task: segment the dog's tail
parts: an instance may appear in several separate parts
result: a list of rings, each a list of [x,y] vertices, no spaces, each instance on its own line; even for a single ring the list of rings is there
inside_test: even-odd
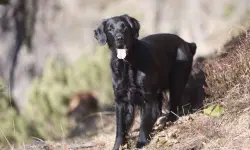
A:
[[[193,43],[189,43],[189,46],[191,54],[194,56],[196,52],[197,47],[196,43],[192,42]]]

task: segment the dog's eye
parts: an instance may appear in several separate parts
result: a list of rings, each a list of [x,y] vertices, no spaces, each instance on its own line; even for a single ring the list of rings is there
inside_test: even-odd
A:
[[[108,31],[112,31],[113,29],[112,25],[111,27],[108,28]]]
[[[127,29],[126,25],[123,29],[124,33]]]
[[[125,31],[127,28],[125,24],[121,24],[122,31]]]
[[[123,29],[126,28],[125,24],[121,24],[121,28]]]

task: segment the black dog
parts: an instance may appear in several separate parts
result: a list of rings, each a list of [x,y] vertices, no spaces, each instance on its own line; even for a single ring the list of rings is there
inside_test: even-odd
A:
[[[112,81],[116,104],[116,122],[117,126],[116,131],[116,139],[113,150],[118,150],[120,146],[126,142],[125,138],[133,121],[135,106],[139,106],[141,110],[141,121],[139,137],[136,147],[140,148],[147,144],[150,139],[149,135],[156,120],[161,114],[163,96],[162,92],[169,90],[170,94],[171,111],[173,112],[169,116],[169,120],[176,120],[177,118],[173,113],[177,113],[178,105],[180,101],[192,67],[193,57],[196,51],[196,44],[186,42],[176,35],[170,34],[157,34],[148,36],[139,40],[138,40],[140,25],[137,20],[127,15],[123,15],[121,16],[117,16],[104,20],[100,26],[94,31],[95,37],[101,45],[105,45],[107,43],[111,52],[111,58],[110,65],[112,72]]]

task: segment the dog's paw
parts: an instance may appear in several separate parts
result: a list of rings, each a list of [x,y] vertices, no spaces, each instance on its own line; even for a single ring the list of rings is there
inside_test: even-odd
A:
[[[178,118],[175,114],[171,113],[170,113],[167,119],[167,122],[176,122],[174,121],[178,120]]]
[[[117,150],[121,149],[122,146],[120,145],[121,146],[115,145],[112,150]]]
[[[125,139],[121,137],[117,137],[114,145],[113,150],[119,150],[119,149],[123,144],[124,146],[125,140]]]
[[[160,130],[166,126],[167,118],[167,116],[162,116],[158,118],[154,126],[154,130]]]
[[[142,141],[143,142],[139,141],[138,141],[136,145],[136,148],[141,148],[145,146],[148,142]]]
[[[147,144],[141,142],[137,142],[136,147],[137,148],[141,148]]]

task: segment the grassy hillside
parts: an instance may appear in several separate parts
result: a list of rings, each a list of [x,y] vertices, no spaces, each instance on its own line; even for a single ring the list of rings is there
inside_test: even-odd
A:
[[[155,129],[152,140],[149,145],[144,148],[147,150],[156,150],[160,149],[175,150],[212,150],[216,149],[227,150],[233,150],[250,149],[250,102],[249,98],[250,84],[250,34],[241,34],[228,42],[224,48],[223,54],[215,58],[209,58],[203,62],[204,67],[203,69],[206,74],[206,81],[208,85],[206,89],[207,97],[206,97],[204,107],[199,110],[195,113],[179,118],[179,120],[173,123],[167,123],[166,127]],[[84,149],[92,150],[101,149],[107,150],[112,148],[115,134],[113,129],[108,132],[101,131],[97,136],[91,137],[84,136],[72,139],[54,142],[46,142],[42,141],[27,145],[24,147],[27,149],[34,147],[41,149]],[[133,129],[130,135],[131,140],[129,142],[123,149],[134,149],[135,143],[138,132]],[[114,126],[114,122],[109,122],[110,126]],[[134,121],[137,126],[139,121]],[[110,119],[114,119],[114,115]]]

